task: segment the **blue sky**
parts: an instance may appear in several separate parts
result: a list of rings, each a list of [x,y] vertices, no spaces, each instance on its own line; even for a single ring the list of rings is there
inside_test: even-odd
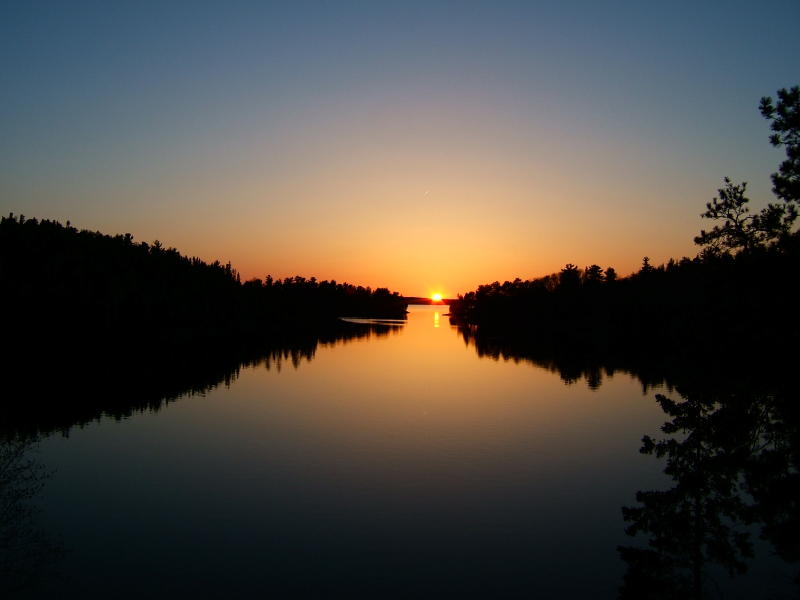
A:
[[[755,206],[771,200],[769,178],[783,156],[768,144],[768,123],[757,113],[758,98],[800,82],[800,3],[794,2],[582,2],[315,2],[3,3],[0,15],[0,210],[72,221],[79,226],[163,241],[189,254],[232,261],[246,275],[299,273],[395,287],[412,294],[440,287],[453,294],[489,280],[545,274],[566,262],[610,264],[628,272],[648,253],[656,262],[695,251],[690,240],[700,226],[699,214],[725,176],[749,181]]]

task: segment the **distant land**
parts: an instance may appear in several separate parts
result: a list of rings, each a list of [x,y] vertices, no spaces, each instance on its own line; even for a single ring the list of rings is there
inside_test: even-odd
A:
[[[403,300],[409,304],[439,305],[448,305],[456,299],[447,299],[445,298],[439,301],[435,301],[428,297],[414,297],[404,296]]]

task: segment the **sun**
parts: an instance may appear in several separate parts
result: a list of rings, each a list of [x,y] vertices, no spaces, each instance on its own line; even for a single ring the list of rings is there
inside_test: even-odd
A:
[[[440,302],[443,299],[442,294],[437,292],[438,293],[433,293],[431,296],[432,301],[436,302]]]

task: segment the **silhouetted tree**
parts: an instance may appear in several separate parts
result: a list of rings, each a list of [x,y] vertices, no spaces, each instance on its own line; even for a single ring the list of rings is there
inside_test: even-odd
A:
[[[797,215],[795,204],[800,201],[800,85],[777,91],[778,101],[775,105],[771,97],[762,97],[760,104],[761,114],[767,119],[771,120],[771,129],[774,133],[770,137],[771,144],[776,147],[785,146],[787,158],[780,166],[778,172],[772,175],[773,191],[777,197],[792,205],[793,215]]]
[[[562,290],[571,291],[577,290],[580,285],[581,273],[577,266],[568,262],[559,274],[559,285]]]
[[[783,203],[770,203],[757,214],[749,214],[748,199],[745,195],[746,183],[733,184],[728,177],[724,177],[724,186],[718,190],[719,195],[707,204],[702,217],[724,222],[709,231],[702,230],[694,243],[706,247],[705,254],[710,255],[730,251],[748,251],[785,238],[789,233],[798,215],[797,203],[800,199],[800,87],[795,86],[789,90],[784,89],[778,90],[778,101],[775,105],[771,97],[762,97],[759,108],[762,115],[772,121],[770,141],[774,147],[786,146],[787,159],[780,165],[778,172],[772,174],[773,192]]]
[[[779,239],[788,233],[796,215],[779,204],[770,204],[757,215],[749,214],[749,198],[745,197],[746,181],[739,185],[732,183],[727,176],[724,180],[724,186],[718,190],[718,196],[706,205],[706,211],[701,216],[708,219],[723,221],[723,225],[717,225],[710,231],[701,230],[700,235],[694,238],[696,244],[707,247],[712,254],[722,251],[748,251]]]
[[[55,221],[10,216],[0,219],[0,285],[7,314],[15,316],[4,331],[7,343],[27,343],[41,349],[56,340],[76,339],[73,333],[79,331],[82,344],[127,345],[176,344],[231,337],[273,335],[287,329],[314,328],[343,316],[379,316],[403,318],[407,303],[398,293],[324,281],[297,276],[279,281],[254,279],[244,283],[230,263],[223,265],[218,261],[208,264],[196,257],[186,257],[157,240],[152,244],[134,243],[131,234],[111,236],[63,225]]]
[[[596,285],[602,283],[605,279],[604,270],[599,266],[595,264],[585,268],[583,276],[585,284],[590,285]]]
[[[798,180],[800,173],[799,87],[780,91],[777,105],[768,98],[761,100],[762,115],[773,120],[772,144],[786,146],[788,158],[774,176],[775,192],[785,202],[771,204],[756,214],[750,214],[745,183],[735,184],[727,177],[717,197],[707,204],[703,217],[717,221],[710,231],[703,230],[694,240],[704,248],[696,258],[670,259],[666,265],[653,266],[649,257],[644,257],[639,271],[622,279],[610,266],[606,271],[594,264],[581,271],[571,262],[558,273],[527,281],[516,280],[481,286],[474,292],[467,292],[450,305],[450,313],[460,322],[492,328],[494,335],[525,333],[532,336],[566,336],[599,345],[637,344],[658,338],[658,343],[675,348],[700,345],[707,349],[732,343],[748,348],[799,340],[798,323],[793,319],[784,319],[774,307],[787,306],[796,301],[791,275],[800,267],[800,233],[791,231],[796,215]]]

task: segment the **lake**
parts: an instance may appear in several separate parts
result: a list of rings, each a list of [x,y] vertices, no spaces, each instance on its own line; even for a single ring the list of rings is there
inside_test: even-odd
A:
[[[274,352],[265,360],[247,362],[218,384],[181,395],[167,404],[134,410],[118,418],[102,417],[62,434],[47,434],[29,454],[41,467],[43,485],[36,495],[36,522],[54,551],[22,597],[134,598],[163,596],[210,597],[455,597],[616,598],[627,569],[617,546],[645,544],[626,535],[622,507],[636,505],[636,491],[670,487],[662,460],[639,452],[644,434],[656,436],[667,417],[655,399],[656,393],[672,394],[664,385],[643,385],[641,378],[619,370],[569,378],[552,365],[487,355],[445,317],[447,306],[411,306],[406,324],[388,322],[355,337],[327,340],[304,352]],[[751,567],[749,576],[730,584],[727,575],[715,575],[730,597],[746,597],[766,581],[791,579],[793,571],[776,560]]]

